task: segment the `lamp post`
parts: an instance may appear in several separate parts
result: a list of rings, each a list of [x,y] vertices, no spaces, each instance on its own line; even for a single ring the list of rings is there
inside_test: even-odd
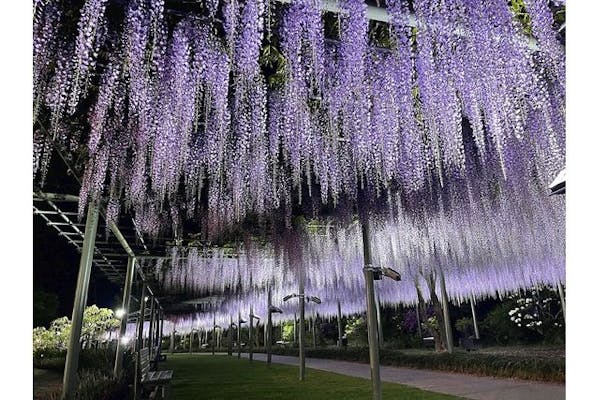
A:
[[[305,302],[309,302],[311,301],[317,304],[321,304],[321,300],[315,296],[306,296],[304,293],[304,288],[303,280],[300,281],[300,294],[291,294],[284,297],[283,300],[284,302],[289,300],[293,298],[299,298],[299,305],[300,323],[298,335],[299,349],[299,380],[303,381],[305,378],[305,361],[304,338]]]
[[[381,267],[373,267],[372,262],[371,251],[369,241],[370,232],[368,218],[364,218],[361,222],[362,234],[364,266],[363,271],[365,277],[366,289],[367,311],[367,322],[368,332],[369,352],[373,398],[375,400],[381,400],[382,397],[379,358],[379,345],[376,304],[374,280],[380,280],[385,276],[396,281],[401,279],[400,274],[391,268]]]

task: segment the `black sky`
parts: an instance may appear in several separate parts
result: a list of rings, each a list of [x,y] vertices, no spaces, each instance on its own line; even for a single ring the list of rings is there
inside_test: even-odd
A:
[[[67,242],[64,238],[60,237],[54,229],[46,225],[45,221],[40,216],[34,216],[33,229],[33,290],[39,290],[57,295],[59,300],[57,313],[56,317],[65,316],[71,316],[79,266],[79,254],[75,247]],[[118,288],[106,279],[102,273],[96,267],[92,267],[92,273],[88,295],[88,305],[94,304],[104,307],[116,308],[115,299],[119,292]]]

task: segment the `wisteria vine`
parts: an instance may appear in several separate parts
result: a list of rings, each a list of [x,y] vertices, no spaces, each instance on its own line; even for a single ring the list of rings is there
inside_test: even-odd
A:
[[[565,100],[564,47],[558,39],[547,0],[523,0],[531,21],[531,38],[503,0],[438,0],[387,0],[389,46],[382,48],[370,43],[366,4],[360,0],[340,0],[336,38],[326,37],[325,17],[317,0],[296,0],[280,6],[279,20],[273,32],[265,27],[265,15],[272,6],[269,0],[211,0],[204,2],[204,15],[170,16],[163,0],[93,0],[79,1],[36,0],[33,23],[34,119],[48,128],[34,130],[34,178],[43,182],[54,142],[71,151],[85,144],[87,161],[80,196],[80,215],[92,200],[108,199],[107,218],[115,222],[122,211],[132,212],[142,233],[155,237],[162,233],[181,235],[185,221],[192,221],[211,238],[250,217],[284,215],[290,226],[294,207],[304,202],[341,208],[355,204],[362,192],[386,198],[389,214],[375,221],[374,245],[381,263],[397,265],[409,279],[396,286],[385,284],[379,294],[384,302],[413,302],[424,274],[444,272],[449,293],[455,298],[504,292],[535,283],[555,283],[564,279],[564,202],[546,198],[545,187],[565,165]],[[341,223],[336,235],[302,242],[303,261],[280,250],[290,243],[274,243],[270,249],[245,243],[246,260],[240,265],[239,258],[210,257],[192,251],[161,275],[166,289],[193,293],[228,290],[242,282],[253,282],[231,304],[246,304],[271,282],[279,282],[278,296],[297,284],[296,270],[306,271],[308,288],[331,300],[343,295],[349,305],[361,290],[358,229],[341,235]],[[273,35],[284,59],[282,85],[270,85],[262,55],[266,32]],[[68,122],[84,120],[84,136]],[[79,7],[75,25],[66,17]]]

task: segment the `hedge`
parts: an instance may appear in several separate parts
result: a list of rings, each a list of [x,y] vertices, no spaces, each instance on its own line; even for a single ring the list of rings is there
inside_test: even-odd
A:
[[[476,352],[438,353],[433,352],[416,354],[406,354],[400,351],[384,349],[380,351],[380,365],[437,370],[486,376],[505,377],[552,382],[565,382],[565,361],[563,357],[554,359],[522,356],[485,354]],[[368,363],[369,359],[368,347],[351,347],[346,349],[325,348],[311,349],[306,349],[306,357],[330,359]],[[297,356],[297,348],[273,348],[273,354]]]

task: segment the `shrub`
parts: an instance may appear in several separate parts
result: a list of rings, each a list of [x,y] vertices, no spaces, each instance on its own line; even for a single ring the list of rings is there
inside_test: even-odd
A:
[[[565,382],[565,363],[564,359],[545,358],[509,355],[497,355],[478,353],[447,353],[425,352],[414,354],[408,354],[398,351],[384,349],[380,351],[380,361],[381,365],[438,370],[487,376],[505,377],[554,382]],[[346,349],[323,348],[319,349],[307,349],[305,355],[310,357],[369,363],[369,352],[367,347],[350,347]],[[285,355],[297,355],[297,351],[290,349],[274,349],[274,353]]]
[[[363,316],[358,316],[354,317],[349,317],[347,321],[345,329],[345,333],[348,339],[349,344],[353,346],[360,346],[364,345],[368,342],[368,338],[366,318]]]
[[[124,380],[117,380],[111,374],[95,371],[87,371],[79,373],[79,384],[75,394],[75,399],[80,400],[122,400],[129,397],[129,389]]]

